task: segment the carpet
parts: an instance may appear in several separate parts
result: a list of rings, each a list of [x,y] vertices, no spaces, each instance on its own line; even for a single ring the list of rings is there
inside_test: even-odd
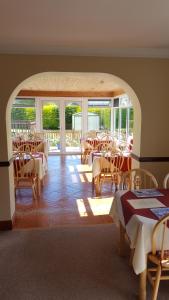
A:
[[[128,257],[122,258],[118,256],[117,248],[118,236],[118,231],[114,224],[108,224],[102,225],[74,227],[60,227],[49,229],[17,230],[0,233],[0,299],[7,300],[100,300],[107,300],[138,299],[138,277],[133,272],[128,262]],[[164,299],[168,299],[165,287],[160,293],[160,300]]]

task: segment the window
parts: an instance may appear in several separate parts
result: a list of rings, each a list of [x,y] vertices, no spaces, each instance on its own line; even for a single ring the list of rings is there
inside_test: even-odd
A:
[[[111,113],[112,103],[112,99],[92,99],[88,100],[88,130],[104,131],[106,130],[110,131],[111,129]]]
[[[120,140],[124,140],[128,138],[129,135],[132,135],[133,131],[134,112],[133,109],[131,102],[128,96],[126,94],[121,96],[118,98],[114,99],[113,108],[113,117],[114,123],[113,127],[114,131],[114,135]]]
[[[35,100],[34,98],[16,98],[12,106],[11,115],[12,134],[14,135],[18,133],[23,133],[31,131],[35,126],[36,117]]]

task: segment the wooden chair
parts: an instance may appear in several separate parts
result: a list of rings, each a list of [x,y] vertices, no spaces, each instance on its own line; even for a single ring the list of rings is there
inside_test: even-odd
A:
[[[14,158],[14,178],[15,194],[16,196],[16,190],[19,189],[24,189],[31,188],[33,193],[33,198],[36,199],[37,199],[38,191],[38,185],[37,176],[35,170],[35,160],[33,156],[29,153],[29,154],[22,152],[20,152],[16,154]]]
[[[169,172],[165,177],[163,182],[163,186],[165,189],[169,189]]]
[[[138,168],[139,169],[132,169],[124,173],[123,174],[121,180],[121,188],[125,190],[125,189],[129,190],[136,189],[143,189],[154,188],[158,188],[158,184],[156,179],[153,174],[152,174],[148,171],[147,170]]]
[[[86,141],[86,140],[81,142],[81,163],[85,164],[86,163],[87,163],[90,153],[95,150],[96,146],[95,144],[95,140],[91,139],[90,141]]]
[[[169,230],[168,226],[169,218],[169,214],[167,214],[161,219],[157,222],[153,230],[151,243],[152,247],[151,253],[148,254],[148,263],[150,262],[153,267],[148,266],[147,271],[147,275],[150,282],[153,288],[152,298],[150,299],[154,300],[158,299],[157,298],[160,280],[169,280],[169,249],[169,236]]]
[[[20,147],[19,145],[18,152],[32,153],[36,153],[37,151],[37,144],[36,146],[34,142],[30,143],[32,142],[28,143],[23,143]]]
[[[110,182],[111,184],[111,189],[114,184],[115,190],[117,190],[118,189],[120,185],[122,172],[121,170],[124,160],[124,156],[121,154],[123,153],[115,153],[109,157],[101,157],[100,160],[100,166],[101,172],[97,182],[97,194],[101,194],[103,184],[106,182]]]

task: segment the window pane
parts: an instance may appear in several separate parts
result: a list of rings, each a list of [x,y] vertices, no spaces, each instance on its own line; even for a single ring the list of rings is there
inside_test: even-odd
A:
[[[48,102],[43,104],[42,116],[43,124],[43,130],[59,130],[60,128],[59,112],[59,108],[57,104]]]
[[[21,107],[19,108],[24,107],[35,107],[35,99],[33,98],[16,98],[12,106],[15,107]]]
[[[18,134],[20,134],[29,133],[30,131],[35,129],[36,123],[36,117],[35,104],[35,100],[33,99],[16,99],[12,106],[11,113],[11,123],[12,135],[14,136]]]

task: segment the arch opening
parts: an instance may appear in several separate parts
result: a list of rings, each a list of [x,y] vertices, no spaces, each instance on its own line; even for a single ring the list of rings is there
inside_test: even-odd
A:
[[[103,81],[106,82],[104,91],[110,92],[113,88],[116,92],[119,89],[123,91],[127,94],[131,101],[133,106],[134,112],[134,119],[133,138],[134,142],[133,149],[134,154],[140,156],[140,149],[141,127],[141,110],[139,100],[133,89],[122,79],[114,75],[105,73],[83,73],[49,72],[42,73],[36,74],[28,78],[19,84],[12,93],[10,97],[7,105],[6,116],[7,140],[8,144],[8,157],[11,157],[12,152],[11,133],[11,109],[13,101],[21,90],[32,89],[38,90],[42,86],[43,82],[50,83],[50,76],[52,77],[55,83],[55,90],[60,90],[61,82],[60,84],[61,78],[71,77],[70,83],[73,87],[73,92],[77,91],[77,77],[81,77],[81,81],[79,85],[82,91],[82,84],[87,80],[91,84],[91,79],[93,76],[93,87],[98,81],[102,88],[100,88],[100,92],[103,91]],[[89,91],[89,87],[93,91],[91,85],[88,85],[84,88],[83,92]],[[15,204],[11,205],[12,209],[11,215],[15,214],[14,213],[14,205]],[[12,172],[10,172],[10,182],[14,181],[12,177]],[[52,88],[50,85],[50,91]],[[56,80],[58,76],[58,81]]]
[[[105,73],[94,73],[62,72],[45,72],[33,75],[22,82],[18,85],[12,93],[9,99],[6,112],[6,122],[8,141],[8,145],[9,153],[11,153],[11,145],[10,141],[11,127],[11,111],[12,103],[21,90],[27,90],[31,91],[35,93],[38,91],[47,90],[51,92],[58,91],[60,94],[67,90],[70,92],[75,94],[79,91],[84,95],[90,91],[94,96],[98,91],[101,95],[109,92],[109,96],[113,90],[114,95],[118,95],[118,92],[127,94],[133,106],[134,112],[134,120],[133,137],[134,143],[133,147],[133,151],[138,157],[140,154],[140,148],[141,126],[141,110],[139,100],[133,89],[122,79],[114,75]]]

